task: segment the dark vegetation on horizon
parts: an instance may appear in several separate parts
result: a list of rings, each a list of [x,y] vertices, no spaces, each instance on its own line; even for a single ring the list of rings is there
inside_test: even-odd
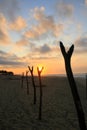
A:
[[[0,74],[3,75],[14,75],[14,73],[12,71],[0,70]]]

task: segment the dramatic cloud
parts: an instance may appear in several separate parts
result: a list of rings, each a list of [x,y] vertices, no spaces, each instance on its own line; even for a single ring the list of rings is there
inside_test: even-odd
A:
[[[1,65],[14,66],[12,67],[17,66],[24,65],[24,62],[22,62],[22,59],[17,57],[16,55],[7,53],[2,51],[0,51],[0,65]]]
[[[23,29],[27,26],[26,22],[20,15],[19,17],[14,20],[16,21],[13,21],[10,25],[10,29],[17,31],[21,31]]]
[[[23,38],[18,41],[16,43],[17,46],[22,46],[20,47],[28,45],[28,40],[24,38]]]
[[[74,9],[73,5],[62,2],[63,3],[60,3],[56,4],[56,9],[59,15],[60,16],[68,18],[69,17],[73,15],[73,11]]]
[[[0,56],[3,56],[1,55],[5,56],[6,54],[7,53],[1,50],[0,51]]]
[[[78,47],[77,52],[87,52],[87,37],[81,37],[79,38],[75,41],[76,48],[77,46],[77,49]]]
[[[52,50],[51,49],[47,44],[44,44],[44,45],[37,49],[40,53],[48,53]]]
[[[4,16],[2,16],[4,15],[0,13],[0,44],[5,45],[9,43],[10,43],[11,40],[9,35],[8,32],[8,25],[6,20]]]
[[[9,61],[1,59],[0,60],[0,65],[5,65],[9,66],[7,65],[12,66],[19,66],[24,64],[21,62],[12,61],[8,60]],[[0,58],[1,58],[1,57],[0,56]]]
[[[8,18],[12,21],[15,19],[17,14],[18,14],[19,10],[19,5],[18,0],[0,0],[0,12],[1,12]]]
[[[41,56],[40,55],[36,56],[34,58],[34,56],[30,58],[33,60],[49,60],[56,59],[58,57],[54,56],[49,57],[51,56]]]
[[[31,43],[30,45],[29,43],[29,48],[30,52],[29,50],[27,54],[26,53],[26,58],[28,58],[32,60],[36,60],[34,59],[38,60],[42,58],[42,60],[45,59],[43,60],[48,59],[49,59],[53,58],[51,59],[58,58],[58,52],[60,51],[58,47],[59,46],[52,45],[48,45],[50,44],[46,43],[42,45],[38,45],[38,46],[35,44]]]
[[[34,19],[37,23],[37,24],[32,26],[30,30],[29,28],[29,30],[25,32],[25,36],[29,38],[36,38],[42,35],[43,34],[51,32],[54,36],[59,36],[62,31],[63,33],[63,26],[64,25],[55,23],[54,18],[51,16],[49,16],[45,15],[44,10],[45,12],[45,8],[43,7],[39,8],[35,8],[33,11],[33,15]]]

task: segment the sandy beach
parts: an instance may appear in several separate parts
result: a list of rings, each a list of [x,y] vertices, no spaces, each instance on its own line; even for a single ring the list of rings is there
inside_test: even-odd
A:
[[[80,130],[79,127],[76,111],[73,100],[70,87],[69,86],[68,81],[66,77],[62,77],[54,76],[44,77],[42,78],[43,90],[43,98],[42,117],[42,121],[38,120],[39,104],[39,87],[35,88],[37,89],[37,102],[35,106],[33,103],[33,88],[31,80],[31,77],[29,77],[29,95],[27,95],[27,86],[26,79],[24,79],[24,84],[22,89],[21,86],[21,77],[19,76],[10,76],[12,77],[5,76],[1,76],[0,74],[0,130]],[[85,78],[75,78],[81,101],[85,115],[86,121],[86,125],[87,123],[87,109],[86,90],[86,83]],[[38,79],[36,76],[35,81],[35,82],[38,87],[39,81],[38,83]]]

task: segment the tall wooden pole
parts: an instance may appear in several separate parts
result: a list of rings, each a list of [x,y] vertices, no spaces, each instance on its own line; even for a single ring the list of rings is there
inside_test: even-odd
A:
[[[23,88],[24,78],[24,73],[23,71],[21,78],[21,88]]]
[[[80,129],[81,130],[86,130],[85,118],[82,106],[79,95],[78,93],[76,84],[74,79],[73,74],[71,67],[71,57],[74,50],[74,45],[72,45],[68,51],[67,53],[65,50],[65,48],[62,42],[60,42],[60,47],[62,54],[64,58],[65,63],[65,67],[67,76],[70,86],[72,94],[74,101],[74,102],[76,109],[79,123]]]
[[[86,75],[86,100],[87,98],[87,73]]]
[[[41,73],[43,69],[43,66],[40,71],[39,67],[37,67],[38,75],[39,79],[40,91],[40,96],[39,101],[40,99],[39,110],[39,120],[43,119],[42,118],[42,99],[43,93],[42,88],[41,77]]]
[[[31,69],[29,65],[28,67],[31,74],[33,87],[34,89],[34,104],[36,104],[36,88],[34,79],[33,70],[33,65]]]
[[[30,71],[26,71],[26,77],[27,89],[27,95],[29,95],[29,89],[28,78],[28,72]]]

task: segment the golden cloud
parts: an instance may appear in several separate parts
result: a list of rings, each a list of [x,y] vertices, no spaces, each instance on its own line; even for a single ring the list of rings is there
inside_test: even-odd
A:
[[[25,32],[25,36],[28,38],[36,38],[42,35],[42,34],[52,32],[53,35],[55,36],[59,36],[60,34],[63,30],[63,24],[60,24],[55,22],[53,17],[51,16],[49,16],[45,15],[44,10],[45,12],[45,8],[43,7],[39,8],[35,8],[33,12],[34,21],[35,19],[37,23],[37,25],[33,25],[29,30]]]
[[[23,29],[27,26],[25,19],[23,19],[20,15],[16,20],[9,25],[10,27],[10,29],[17,31],[21,31]]]
[[[18,41],[16,43],[17,46],[26,46],[28,44],[28,40],[24,38],[23,38]]]
[[[11,41],[8,31],[8,24],[3,14],[0,13],[0,44],[5,45],[10,43]]]

